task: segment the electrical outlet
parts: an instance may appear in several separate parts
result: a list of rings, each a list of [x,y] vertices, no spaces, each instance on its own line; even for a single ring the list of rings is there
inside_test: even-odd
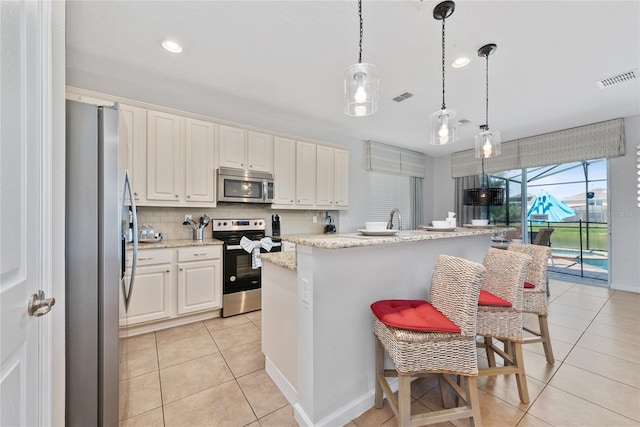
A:
[[[311,296],[310,287],[309,283],[307,279],[302,279],[302,302],[307,304],[308,305],[310,304],[311,300]]]
[[[192,215],[185,215],[184,217],[184,221],[192,220]]]
[[[312,221],[313,223],[317,223],[317,215],[313,215],[312,217]]]

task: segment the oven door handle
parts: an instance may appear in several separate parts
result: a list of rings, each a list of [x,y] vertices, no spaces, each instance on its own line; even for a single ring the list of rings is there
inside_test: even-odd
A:
[[[231,250],[243,250],[243,247],[240,245],[226,245],[225,248],[230,251]]]

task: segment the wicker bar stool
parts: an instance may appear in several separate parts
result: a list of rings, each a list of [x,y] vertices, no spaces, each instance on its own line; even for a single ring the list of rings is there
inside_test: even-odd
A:
[[[536,314],[538,318],[539,328],[537,331],[524,326],[524,330],[535,336],[524,338],[524,344],[535,343],[542,343],[548,364],[554,364],[554,359],[548,324],[547,295],[547,270],[548,262],[551,252],[551,247],[545,246],[511,243],[507,250],[526,254],[532,257],[532,263],[530,268],[524,285],[523,304],[523,312]]]
[[[431,302],[412,300],[390,300],[378,301],[371,305],[373,316],[373,330],[376,337],[376,373],[375,408],[382,408],[385,393],[400,427],[432,424],[460,418],[470,418],[471,425],[481,426],[476,377],[478,371],[475,341],[476,331],[477,301],[485,270],[482,265],[460,258],[440,254],[434,267],[431,285]],[[411,377],[431,375],[439,373],[442,391],[445,382],[450,385],[465,405],[434,412],[411,415],[411,402],[410,385]],[[398,399],[393,393],[386,377],[398,377]],[[395,364],[395,369],[384,369],[385,350]],[[452,380],[449,374],[457,374],[461,385]]]
[[[523,338],[522,315],[523,293],[523,286],[532,261],[530,256],[512,251],[489,248],[483,262],[486,271],[480,295],[478,310],[477,331],[478,336],[484,337],[484,342],[477,346],[486,348],[489,363],[489,367],[479,369],[478,375],[485,376],[509,374],[515,374],[521,403],[529,404],[529,397],[524,367],[522,348]],[[504,360],[504,366],[497,366],[495,360],[496,353]],[[497,346],[494,338],[504,343],[502,349]]]

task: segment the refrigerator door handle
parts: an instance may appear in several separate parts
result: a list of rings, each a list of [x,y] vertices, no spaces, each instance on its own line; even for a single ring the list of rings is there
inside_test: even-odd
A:
[[[132,237],[133,243],[133,252],[132,265],[129,285],[127,290],[126,281],[126,277],[124,273],[126,269],[126,252],[127,230],[123,230],[123,259],[123,272],[121,281],[125,308],[125,312],[128,311],[128,308],[132,294],[135,279],[138,249],[138,235],[137,214],[134,196],[129,176],[128,169],[125,172],[122,201],[122,214],[128,213],[126,202],[127,196],[128,195],[131,204],[129,208],[132,214],[133,233]]]

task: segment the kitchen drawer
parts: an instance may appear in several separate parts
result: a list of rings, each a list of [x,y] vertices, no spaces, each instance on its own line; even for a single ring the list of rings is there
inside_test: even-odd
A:
[[[221,246],[202,246],[200,247],[182,248],[178,249],[178,262],[196,261],[214,259],[221,258]]]
[[[137,266],[154,265],[158,264],[171,263],[172,259],[172,249],[158,249],[156,250],[139,250],[138,255]],[[132,251],[128,251],[126,263],[129,268],[132,264]]]

